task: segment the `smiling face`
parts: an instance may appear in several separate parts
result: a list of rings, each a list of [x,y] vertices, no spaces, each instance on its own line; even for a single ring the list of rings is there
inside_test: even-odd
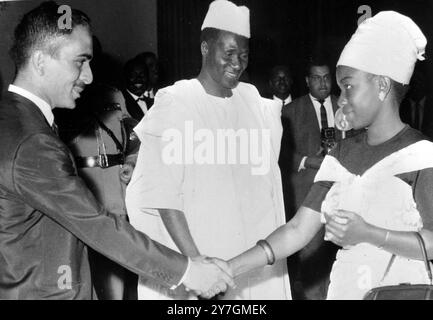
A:
[[[76,26],[71,34],[62,36],[58,40],[58,48],[54,55],[45,54],[44,70],[43,77],[44,99],[53,107],[73,109],[76,105],[75,100],[79,98],[86,85],[91,84],[93,77],[89,64],[92,57],[92,38],[89,29],[83,26]]]
[[[309,89],[311,95],[315,98],[319,100],[323,100],[327,98],[330,94],[331,89],[332,85],[331,79],[331,75],[329,67],[325,65],[321,66],[312,66],[310,69],[310,74],[306,78],[306,82]]]
[[[148,85],[148,70],[145,64],[139,61],[141,60],[137,60],[129,67],[128,67],[125,73],[126,86],[128,90],[132,93],[137,96],[141,96],[146,90]]]
[[[249,46],[247,38],[230,32],[220,31],[218,39],[209,43],[204,43],[205,49],[203,53],[204,55],[204,69],[210,77],[212,85],[216,91],[224,92],[229,91],[237,86],[241,75],[248,65]]]
[[[379,92],[379,86],[373,75],[347,66],[337,66],[337,82],[341,90],[340,96],[338,100],[338,105],[342,108],[347,120],[350,122],[355,129],[359,129],[371,126],[378,118],[381,104],[378,98]]]

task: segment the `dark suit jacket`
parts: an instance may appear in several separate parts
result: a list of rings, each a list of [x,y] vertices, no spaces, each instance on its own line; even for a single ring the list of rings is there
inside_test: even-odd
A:
[[[123,219],[105,212],[79,177],[70,151],[52,131],[39,108],[30,101],[16,94],[6,93],[4,98],[0,103],[0,243],[0,299],[90,299],[92,287],[87,252],[87,245],[135,273],[156,279],[169,286],[179,282],[187,267],[187,258],[153,241],[145,235],[138,232]]]
[[[285,193],[290,195],[285,197],[286,203],[286,209],[293,213],[302,203],[313,183],[317,170],[309,168],[298,172],[301,161],[304,156],[311,156],[316,155],[321,146],[321,136],[317,116],[309,95],[305,95],[296,99],[282,109],[283,134],[280,159]],[[331,98],[334,114],[338,108],[336,97],[331,96]],[[336,130],[336,139],[341,140],[341,131]]]
[[[127,110],[131,116],[133,118],[139,121],[143,118],[144,114],[142,110],[138,104],[130,94],[124,89],[122,92],[125,99],[126,106]],[[148,110],[153,106],[154,100],[154,99],[149,98],[145,97],[145,100]]]

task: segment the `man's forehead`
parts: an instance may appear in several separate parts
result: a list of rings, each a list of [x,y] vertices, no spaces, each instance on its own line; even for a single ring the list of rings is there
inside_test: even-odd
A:
[[[81,56],[92,60],[93,54],[93,42],[91,34],[89,29],[81,26],[76,26],[73,30],[71,34],[67,34],[63,36],[58,38],[62,47],[64,51],[70,52],[77,56]]]
[[[249,41],[249,39],[245,37],[228,31],[220,30],[219,33],[218,38],[216,42],[224,46],[236,45],[237,46],[244,46],[248,47]]]
[[[287,77],[290,75],[283,69],[279,69],[277,70],[273,73],[274,78],[275,77]]]
[[[320,65],[322,66],[312,66],[310,70],[310,74],[313,75],[326,75],[330,73],[330,71],[329,67],[325,65]]]
[[[127,68],[127,72],[131,73],[135,72],[140,73],[146,71],[147,71],[147,67],[145,63],[141,62],[137,62],[137,63],[132,64]]]

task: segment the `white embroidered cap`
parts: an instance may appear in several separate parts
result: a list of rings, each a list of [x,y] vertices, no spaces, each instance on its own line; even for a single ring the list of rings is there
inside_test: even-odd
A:
[[[202,30],[206,28],[215,28],[221,30],[232,32],[250,39],[250,32],[249,9],[244,6],[238,6],[231,2],[226,0],[214,0],[210,5],[202,26],[201,29]]]
[[[403,84],[408,84],[412,75],[416,61],[425,59],[423,56],[427,42],[425,36],[416,24],[408,17],[393,11],[382,11],[373,17],[366,20],[360,24],[350,40],[346,45],[341,54],[337,66],[342,65],[352,67],[373,74],[387,76],[396,81]]]

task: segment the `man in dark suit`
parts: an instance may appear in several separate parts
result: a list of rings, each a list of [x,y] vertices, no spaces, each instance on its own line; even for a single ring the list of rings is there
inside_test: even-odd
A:
[[[282,175],[287,219],[291,219],[301,205],[313,183],[314,178],[326,152],[327,147],[324,134],[329,133],[328,128],[335,133],[335,141],[341,140],[341,132],[334,128],[334,115],[337,108],[337,98],[330,95],[332,83],[329,65],[325,62],[317,60],[310,63],[307,69],[306,83],[309,89],[309,94],[302,96],[283,108],[282,113],[282,119],[284,129],[280,157],[280,164]],[[336,246],[323,240],[324,234],[322,229],[308,246],[301,250],[289,263],[289,272],[292,283],[293,299],[325,299],[326,295],[329,275],[336,251]]]
[[[146,90],[149,83],[149,71],[145,62],[142,58],[136,57],[126,62],[124,69],[124,75],[125,87],[122,91],[125,99],[127,111],[135,120],[140,121],[153,104],[153,99],[146,95]]]
[[[92,56],[92,41],[89,18],[83,13],[74,9],[70,18],[71,27],[61,29],[59,25],[58,5],[53,2],[46,2],[26,14],[16,28],[14,44],[11,53],[16,66],[16,76],[0,104],[0,126],[2,130],[0,137],[0,267],[0,299],[88,299],[92,298],[90,273],[87,250],[89,246],[135,273],[155,279],[169,287],[175,287],[182,283],[189,288],[208,297],[226,288],[225,282],[232,284],[230,277],[216,266],[203,258],[190,259],[153,241],[145,235],[139,232],[118,216],[106,212],[77,175],[77,171],[72,155],[56,134],[52,107],[74,108],[76,100],[92,78],[89,62]],[[222,261],[213,261],[224,268]]]

